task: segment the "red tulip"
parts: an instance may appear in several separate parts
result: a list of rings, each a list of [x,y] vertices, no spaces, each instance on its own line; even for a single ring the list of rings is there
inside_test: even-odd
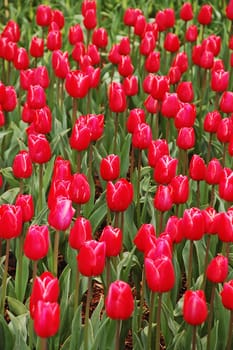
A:
[[[128,26],[134,26],[136,19],[139,14],[142,14],[142,10],[141,10],[138,8],[127,8],[124,13],[123,20],[124,24]]]
[[[58,30],[52,30],[48,32],[47,39],[46,43],[48,50],[52,51],[61,49],[62,45],[62,33]]]
[[[193,11],[192,4],[188,2],[185,2],[182,6],[180,10],[180,18],[185,21],[189,21],[193,19]]]
[[[76,218],[76,219],[73,226],[71,227],[69,235],[69,245],[74,249],[79,250],[84,243],[85,242],[92,239],[92,229],[91,224],[89,220],[81,216],[80,216]]]
[[[106,29],[101,27],[94,29],[94,30],[92,34],[92,40],[93,44],[97,46],[99,48],[105,48],[107,46],[108,42],[108,34]]]
[[[35,332],[39,337],[44,338],[52,337],[53,336],[58,332],[60,323],[60,308],[58,303],[54,302],[54,303],[42,301],[40,301],[42,300],[38,301],[35,308],[34,317],[34,328]]]
[[[45,5],[39,5],[36,10],[36,21],[37,25],[42,26],[49,26],[50,22],[51,24],[52,16],[52,11],[50,7],[51,6]]]
[[[195,105],[188,103],[183,103],[181,108],[179,110],[175,116],[174,120],[174,124],[177,129],[180,129],[184,127],[189,127],[187,128],[193,127],[195,122],[196,116],[196,110]]]
[[[118,65],[118,71],[121,76],[126,77],[133,75],[134,67],[132,63],[131,57],[129,55],[123,56],[122,54],[120,61]]]
[[[58,196],[49,213],[48,217],[48,221],[49,225],[53,227],[56,230],[64,231],[69,228],[73,216],[75,212],[74,208],[72,206],[72,201],[62,196]]]
[[[164,255],[160,255],[162,256],[152,259],[148,257],[145,258],[145,273],[146,279],[149,289],[153,291],[153,292],[157,292],[162,293],[170,291],[173,287],[175,283],[175,273],[173,265],[171,259]]]
[[[52,65],[54,72],[56,76],[62,79],[65,79],[70,69],[68,57],[68,53],[67,51],[63,52],[60,50],[54,50],[52,54]]]
[[[222,175],[222,166],[219,160],[215,158],[212,158],[208,164],[207,163],[206,170],[205,180],[208,184],[212,185],[215,185],[219,183],[221,175]]]
[[[145,123],[145,112],[143,109],[139,108],[135,108],[131,110],[130,109],[129,115],[127,119],[127,123],[126,124],[128,132],[133,134],[133,133],[136,128],[138,124]]]
[[[132,184],[125,179],[121,177],[114,185],[110,180],[107,184],[106,192],[106,196],[107,204],[110,210],[114,212],[121,212],[127,210],[127,209],[130,205],[133,199],[133,188]]]
[[[225,308],[229,310],[233,310],[233,280],[229,280],[229,281],[224,283],[223,288],[220,294],[221,296],[222,303]]]
[[[145,64],[145,68],[147,72],[151,73],[155,73],[159,71],[160,67],[160,52],[153,51],[149,53],[150,54],[146,57]]]
[[[205,163],[203,159],[203,158],[198,155],[194,154],[191,159],[189,167],[189,174],[192,179],[196,181],[204,180],[205,179],[206,167]]]
[[[227,5],[225,10],[227,18],[231,20],[233,20],[233,2],[230,0]]]
[[[108,257],[115,256],[119,255],[122,249],[122,243],[123,237],[122,232],[120,228],[113,227],[109,225],[107,226],[105,226],[103,230],[99,239],[99,242],[105,242],[106,246],[106,256]]]
[[[204,218],[202,212],[199,208],[193,207],[192,208],[186,209],[184,211],[182,221],[183,231],[184,233],[184,237],[190,240],[200,240],[203,236],[205,232],[205,223]]]
[[[154,99],[151,95],[149,95],[144,102],[144,105],[146,109],[149,113],[156,114],[158,112],[159,106],[158,100]]]
[[[152,133],[150,125],[146,123],[141,123],[137,125],[133,132],[132,137],[132,143],[133,147],[140,149],[147,149],[149,146],[152,140]]]
[[[29,66],[29,57],[27,52],[25,48],[24,47],[20,47],[16,49],[13,62],[14,66],[17,70],[27,69]]]
[[[180,42],[178,36],[175,34],[171,32],[168,32],[166,35],[164,42],[164,48],[165,50],[173,53],[179,50],[180,46]]]
[[[160,184],[166,184],[170,183],[171,179],[176,175],[177,165],[178,165],[178,161],[177,159],[165,154],[160,157],[157,161],[154,167],[154,171],[153,176],[155,181]]]
[[[216,215],[216,219],[215,220],[217,232],[219,239],[223,242],[233,242],[233,230],[232,226],[233,222],[233,216],[231,211],[226,211],[228,212],[221,212]]]
[[[109,52],[108,56],[108,60],[113,64],[119,64],[121,58],[121,54],[119,52],[119,44],[114,44]]]
[[[56,23],[57,24],[59,29],[62,29],[63,28],[65,23],[65,19],[63,13],[59,9],[56,9],[52,10],[52,21]]]
[[[70,191],[71,200],[76,203],[80,204],[84,204],[88,202],[90,198],[91,194],[90,190],[90,186],[88,182],[87,178],[84,174],[76,173],[75,173],[72,178],[71,182]]]
[[[132,75],[124,78],[123,82],[123,86],[126,96],[132,96],[137,95],[138,91],[138,77],[134,75]]]
[[[15,204],[16,206],[20,206],[22,210],[22,218],[23,222],[26,222],[31,220],[34,215],[34,204],[32,195],[23,194],[19,194],[16,198]]]
[[[142,84],[143,90],[145,93],[150,94],[151,94],[153,86],[154,74],[149,73],[144,79]]]
[[[172,240],[169,234],[164,232],[163,232],[156,240],[150,250],[146,251],[145,253],[145,257],[154,260],[163,256],[168,257],[166,258],[172,259]]]
[[[212,10],[213,10],[211,5],[205,4],[206,5],[202,5],[199,11],[197,19],[199,23],[203,25],[207,25],[211,23],[212,19]]]
[[[3,239],[10,239],[18,237],[21,234],[23,221],[22,220],[22,210],[20,206],[18,206],[10,204],[2,204],[0,207],[0,237]]]
[[[220,109],[223,113],[232,113],[233,111],[233,92],[229,91],[224,91],[221,97],[219,105]]]
[[[124,320],[130,318],[133,312],[134,308],[134,300],[132,292],[129,284],[123,281],[117,280],[110,284],[108,292],[106,297],[105,304],[106,312],[107,316],[111,318],[111,319]]]
[[[79,253],[77,256],[77,260],[79,272],[83,275],[88,277],[100,275],[103,271],[105,266],[106,250],[106,246],[105,242],[99,242],[94,240],[91,240],[84,242],[82,246],[80,248]]]
[[[208,207],[204,209],[203,208],[202,213],[204,218],[205,226],[205,233],[210,234],[216,234],[218,230],[217,225],[217,215],[218,215],[216,210],[212,207]]]
[[[148,162],[151,167],[155,167],[157,163],[158,160],[163,156],[169,156],[169,148],[166,139],[158,139],[156,140],[152,140],[149,146],[148,151]]]
[[[169,186],[161,185],[160,184],[157,188],[154,199],[154,208],[162,212],[170,210],[173,204],[171,190]]]
[[[230,140],[233,134],[233,121],[231,118],[227,117],[222,119],[221,119],[218,125],[217,131],[216,134],[218,140],[223,143],[227,143],[231,141]]]
[[[211,72],[211,88],[213,91],[220,92],[227,90],[229,81],[229,72],[222,69],[220,70],[215,70]]]
[[[208,313],[208,312],[204,291],[202,290],[198,290],[194,291],[190,290],[187,290],[184,295],[183,312],[183,316],[185,321],[190,324],[193,325],[198,325],[202,324],[206,320]]]
[[[65,86],[66,90],[71,97],[76,98],[82,98],[86,96],[88,92],[89,88],[89,76],[85,73],[81,71],[77,70],[75,71],[71,71],[66,75]]]
[[[181,72],[182,73],[186,72],[189,66],[188,61],[188,57],[186,52],[178,52],[175,56],[172,62],[172,66],[178,66]]]
[[[187,27],[185,34],[185,37],[186,41],[191,42],[195,42],[197,40],[198,34],[198,29],[196,25],[189,25],[191,26]]]
[[[218,126],[221,120],[221,116],[219,112],[216,109],[215,111],[209,112],[206,115],[204,119],[204,124],[203,126],[205,131],[211,133],[216,133],[218,128]]]
[[[14,87],[12,86],[5,86],[5,88],[4,99],[2,103],[2,107],[4,111],[9,112],[13,111],[16,107],[18,101],[17,100],[17,95]]]
[[[30,85],[28,89],[27,98],[28,107],[34,109],[38,109],[43,108],[46,104],[46,96],[44,88],[39,85]]]
[[[84,36],[82,28],[80,24],[75,24],[69,28],[68,38],[71,45],[75,45],[78,42],[83,42],[84,40]]]
[[[169,81],[167,77],[165,76],[161,76],[155,75],[153,81],[152,85],[152,89],[151,93],[152,97],[159,100],[163,100],[165,95],[165,93],[169,91]]]
[[[228,258],[220,254],[219,254],[211,260],[207,267],[206,272],[207,279],[213,283],[223,283],[225,280],[227,276],[228,272]]]
[[[178,135],[176,141],[177,146],[182,149],[187,150],[193,148],[195,144],[195,132],[193,127],[181,127],[183,128],[179,129]]]
[[[32,162],[38,163],[40,164],[45,163],[49,161],[51,157],[51,148],[49,143],[44,134],[30,134],[28,137],[28,142],[29,154],[31,158]]]
[[[182,74],[179,67],[177,66],[171,66],[168,72],[168,73],[167,77],[168,75],[170,85],[173,85],[179,83]]]
[[[50,83],[49,73],[47,68],[45,67],[47,66],[38,66],[34,69],[34,73],[32,76],[33,81],[32,84],[35,85],[40,85],[42,88],[47,89]]]
[[[221,175],[219,183],[219,197],[227,201],[232,202],[233,200],[233,173],[231,169],[229,168],[224,168]]]
[[[100,174],[103,180],[108,181],[113,181],[117,179],[119,177],[120,173],[120,160],[119,156],[114,154],[110,154],[101,160],[100,165]]]
[[[49,231],[47,226],[45,225],[31,225],[28,229],[25,237],[23,250],[25,255],[28,258],[32,260],[37,260],[42,259],[47,255],[49,248],[50,243],[49,236]]]
[[[133,241],[139,251],[143,252],[145,254],[155,245],[156,241],[156,234],[154,226],[151,224],[142,224],[138,230],[135,236]]]
[[[189,195],[189,184],[188,177],[184,175],[177,175],[171,179],[171,181],[169,185],[171,187],[172,193],[172,200],[174,204],[177,204],[186,203],[188,199]]]
[[[130,47],[130,40],[128,36],[126,36],[121,38],[118,47],[117,45],[119,56],[120,54],[119,58],[122,55],[130,55],[131,48]]]
[[[163,99],[161,107],[161,112],[164,117],[171,118],[175,117],[175,116],[178,112],[181,106],[181,103],[176,93],[170,93],[166,92]]]
[[[146,27],[146,19],[144,15],[143,14],[139,14],[136,18],[134,26],[134,34],[141,37],[144,35]]]
[[[177,87],[176,92],[178,96],[179,99],[183,102],[192,102],[193,98],[194,98],[194,94],[192,82],[186,81],[184,82],[180,82]]]
[[[12,165],[13,175],[17,178],[27,178],[31,176],[32,172],[32,161],[28,152],[29,151],[23,150],[21,150],[15,157]]]
[[[69,140],[71,148],[78,150],[76,151],[81,151],[87,149],[91,141],[91,135],[90,130],[87,125],[84,125],[80,123],[79,119],[77,119],[72,129],[71,135]]]
[[[10,40],[11,41],[17,43],[20,39],[20,34],[21,36],[19,24],[14,21],[15,20],[10,19],[5,26],[1,34],[3,38],[4,37]]]
[[[183,237],[182,222],[182,218],[177,218],[179,217],[173,215],[169,217],[167,222],[165,226],[164,232],[170,236],[173,243],[179,243],[182,241]]]
[[[123,87],[122,84],[114,82],[109,86],[108,96],[109,104],[109,106],[112,112],[118,113],[123,112],[126,108],[126,95]]]
[[[89,9],[87,10],[86,11],[84,16],[83,23],[84,25],[87,30],[90,30],[95,28],[97,24],[97,18],[96,9]]]
[[[141,55],[148,56],[154,50],[156,45],[156,40],[153,31],[147,31],[141,39],[140,46],[139,45],[139,50]]]

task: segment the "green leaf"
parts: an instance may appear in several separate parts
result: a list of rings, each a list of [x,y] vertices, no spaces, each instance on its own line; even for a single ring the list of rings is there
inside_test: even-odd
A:
[[[77,309],[74,315],[74,317],[72,323],[72,328],[70,342],[70,350],[77,350],[77,348],[79,349],[82,343],[83,335],[81,320],[82,319],[81,317],[82,305],[80,305]]]
[[[0,349],[9,350],[10,350],[14,349],[15,338],[13,334],[11,332],[5,320],[1,314],[0,316]]]
[[[7,300],[9,307],[10,310],[13,315],[17,316],[28,313],[28,310],[24,304],[17,299],[10,296],[7,296]]]

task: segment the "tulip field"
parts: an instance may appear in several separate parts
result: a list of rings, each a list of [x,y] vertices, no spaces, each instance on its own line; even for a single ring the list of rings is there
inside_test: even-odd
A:
[[[3,0],[0,9],[0,350],[233,350],[233,1],[176,1],[108,0],[21,1]]]

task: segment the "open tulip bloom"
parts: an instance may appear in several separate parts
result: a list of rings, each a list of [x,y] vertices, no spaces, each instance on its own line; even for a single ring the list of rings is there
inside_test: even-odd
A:
[[[125,1],[67,0],[42,3],[17,0],[17,12],[10,0],[5,0],[1,9],[0,44],[0,294],[0,349],[75,350],[129,349],[230,350],[233,345],[233,266],[232,262],[233,224],[233,0],[193,1]]]

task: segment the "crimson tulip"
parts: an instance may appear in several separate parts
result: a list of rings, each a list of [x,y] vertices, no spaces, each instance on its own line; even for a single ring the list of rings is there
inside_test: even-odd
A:
[[[33,133],[28,136],[28,142],[29,154],[31,158],[32,162],[38,163],[40,164],[45,163],[49,161],[51,157],[51,148],[49,143],[44,134],[35,134]]]
[[[189,66],[188,61],[188,57],[186,52],[178,52],[175,56],[172,62],[172,66],[178,66],[182,74],[187,71],[187,70]]]
[[[17,178],[27,178],[31,176],[33,168],[32,167],[32,161],[28,151],[24,150],[21,150],[15,157],[13,161],[12,167],[13,175]]]
[[[220,110],[224,113],[232,113],[233,111],[233,92],[229,91],[224,91],[221,97],[219,104]]]
[[[207,163],[206,170],[205,180],[208,184],[212,185],[215,185],[219,183],[222,172],[222,166],[219,160],[215,158],[212,158],[208,164]]]
[[[181,104],[177,94],[175,93],[170,93],[166,92],[163,99],[161,107],[161,112],[164,117],[171,118],[175,117],[175,116],[178,112],[181,106]]]
[[[118,65],[118,71],[120,75],[124,77],[131,76],[133,74],[134,68],[133,64],[132,63],[131,57],[128,55],[123,56],[123,54],[120,59],[120,61]]]
[[[118,113],[123,112],[126,108],[126,95],[123,87],[121,83],[120,83],[115,82],[111,83],[109,87],[108,94],[109,106],[112,112]]]
[[[186,41],[191,42],[195,42],[197,40],[198,34],[198,30],[197,26],[193,24],[188,27],[187,28],[185,33],[185,37]]]
[[[199,208],[193,207],[191,208],[185,209],[183,215],[182,222],[184,237],[190,240],[200,240],[203,236],[205,232],[205,223],[204,218],[202,212]]]
[[[171,66],[168,72],[168,73],[167,77],[168,75],[170,85],[173,85],[179,83],[182,74],[179,67],[177,66]]]
[[[75,70],[77,71],[69,71],[66,76],[65,83],[65,87],[69,95],[73,97],[74,98],[82,98],[86,96],[88,92],[89,88],[89,76],[85,73],[79,70]]]
[[[11,41],[17,43],[20,39],[21,31],[20,33],[20,28],[19,24],[14,21],[15,20],[10,19],[6,24],[1,34],[3,37],[7,38]]]
[[[183,175],[177,175],[171,179],[171,181],[169,185],[171,187],[172,193],[172,200],[174,204],[179,204],[186,203],[188,199],[189,195],[189,181],[187,176]]]
[[[153,176],[155,181],[160,184],[168,184],[171,180],[176,174],[177,169],[178,161],[177,159],[165,154],[160,157],[155,164]]]
[[[183,127],[179,129],[178,135],[176,141],[177,146],[182,149],[187,150],[193,148],[195,144],[196,139],[195,138],[195,132],[193,127]]]
[[[146,58],[145,63],[145,68],[147,72],[151,73],[155,73],[159,71],[160,67],[160,52],[153,51],[151,52],[150,52]]]
[[[158,160],[163,156],[169,156],[169,148],[166,139],[158,139],[156,140],[152,140],[149,146],[148,151],[148,162],[151,167],[155,167],[157,163]]]
[[[151,95],[149,95],[144,102],[144,105],[146,109],[149,113],[156,114],[158,112],[159,106],[158,100],[154,99]]]
[[[132,75],[124,78],[123,82],[123,86],[126,96],[133,96],[137,94],[138,92],[138,77],[134,75]]]
[[[162,293],[170,291],[173,287],[175,283],[175,273],[173,265],[171,259],[164,255],[160,255],[162,256],[152,259],[148,257],[146,257],[144,262],[145,266],[145,273],[146,279],[149,289],[153,291],[153,292],[157,292]]]
[[[77,260],[79,272],[83,275],[88,277],[100,275],[103,271],[105,266],[106,252],[106,246],[105,242],[100,242],[93,240],[89,240],[84,242],[82,246],[80,248],[79,253],[77,256]]]
[[[108,34],[106,29],[102,27],[101,27],[94,29],[92,35],[92,40],[93,44],[97,46],[99,48],[105,48],[108,44]]]
[[[216,215],[216,219],[215,220],[217,232],[219,239],[223,242],[232,242],[233,240],[233,231],[232,227],[233,221],[233,216],[231,211],[226,211],[228,212],[221,212]]]
[[[119,177],[120,173],[120,160],[119,156],[114,154],[110,154],[101,160],[100,165],[100,174],[103,180],[108,181],[113,181],[117,179]]]
[[[227,201],[232,202],[233,200],[233,171],[229,168],[224,168],[220,177],[219,184],[219,197]]]
[[[44,27],[49,26],[50,22],[51,24],[52,16],[52,11],[50,7],[51,6],[45,5],[39,5],[36,10],[36,21],[37,25]]]
[[[70,191],[71,179],[52,179],[48,194],[47,205],[48,203],[48,208],[51,209],[53,208],[54,204],[59,196],[66,197],[64,198],[70,199]]]
[[[120,280],[116,280],[110,284],[108,292],[105,301],[106,315],[112,319],[119,320],[124,320],[130,318],[133,312],[134,308],[134,300],[133,296],[132,291],[129,284],[125,282]]]
[[[65,79],[70,69],[68,57],[68,53],[67,51],[63,52],[60,50],[54,50],[52,54],[52,65],[54,72],[56,76],[62,79]]]
[[[90,190],[90,186],[88,182],[87,178],[84,174],[76,173],[74,173],[71,181],[70,192],[70,197],[73,202],[80,204],[84,204],[88,202],[90,198],[91,194]]]
[[[141,39],[141,40],[139,48],[140,52],[141,55],[148,56],[154,50],[156,45],[156,40],[153,31],[146,31],[144,35]]]
[[[114,212],[122,212],[126,210],[130,205],[133,199],[133,187],[131,183],[125,179],[124,178],[120,178],[115,184],[113,182],[109,181],[107,184],[106,192],[106,196],[107,204],[110,210]]]
[[[6,239],[11,239],[20,236],[22,229],[23,222],[22,217],[22,210],[20,206],[18,206],[10,204],[2,204],[0,207],[0,234],[1,238]]]
[[[87,149],[91,141],[91,135],[90,130],[87,125],[85,125],[81,124],[79,120],[77,119],[72,129],[71,135],[69,140],[71,148],[78,150],[76,151],[81,151]]]
[[[207,25],[211,23],[212,19],[212,13],[213,9],[211,5],[205,4],[206,5],[202,5],[199,11],[197,18],[198,22],[203,25]]]
[[[217,225],[217,216],[218,214],[216,210],[212,207],[208,207],[204,209],[203,208],[202,213],[204,218],[205,226],[205,233],[210,234],[216,234],[218,230]]]
[[[205,179],[206,167],[205,163],[203,158],[196,154],[194,154],[191,159],[189,166],[189,175],[192,179],[196,181],[200,181]]]
[[[177,129],[180,129],[184,127],[193,127],[195,122],[196,116],[196,110],[195,105],[188,103],[183,103],[181,108],[179,110],[175,116],[174,120],[174,124]]]
[[[89,127],[90,133],[91,141],[97,141],[102,135],[104,131],[104,115],[102,114],[87,114],[85,120],[86,118],[86,122],[88,129]]]
[[[115,256],[119,255],[122,249],[122,245],[123,237],[122,230],[119,228],[113,227],[110,225],[106,226],[103,229],[99,239],[99,242],[105,242],[106,246],[106,256],[108,257]]]
[[[169,91],[169,81],[167,77],[165,76],[161,76],[155,75],[153,80],[151,93],[152,97],[159,100],[163,100],[165,95],[165,93]]]
[[[91,64],[94,66],[99,64],[101,59],[99,51],[97,46],[93,44],[89,44],[87,48],[87,55],[91,60]],[[82,63],[82,59],[81,57],[80,64],[80,68],[84,70],[85,70],[84,65]],[[84,55],[83,57],[85,57]]]
[[[33,122],[34,128],[37,133],[46,134],[50,132],[52,128],[52,116],[50,108],[46,105],[42,108],[38,109],[36,109],[33,117]]]
[[[154,243],[154,244],[149,251],[148,249],[145,253],[145,257],[154,260],[163,256],[169,257],[167,258],[172,259],[172,240],[169,234],[165,232],[164,232],[162,233],[161,233]]]
[[[221,116],[219,112],[217,110],[213,110],[215,111],[209,112],[207,113],[204,119],[204,124],[203,126],[205,131],[211,133],[216,133],[218,128],[218,126],[221,120]]]
[[[154,205],[155,209],[159,210],[160,212],[164,212],[170,210],[173,204],[172,197],[172,195],[170,187],[163,185],[159,185],[157,188],[154,198]]]
[[[206,275],[209,281],[210,281],[213,283],[223,283],[225,280],[227,276],[228,272],[228,258],[220,254],[219,254],[211,260],[207,267],[206,271]]]
[[[74,249],[79,250],[84,243],[85,242],[92,239],[92,229],[91,224],[89,220],[81,216],[80,216],[78,217],[77,217],[73,225],[70,230],[69,237],[69,245]]]
[[[136,245],[137,249],[145,254],[155,245],[156,241],[156,236],[155,227],[151,224],[142,224],[138,230],[133,240],[134,244]]]
[[[130,109],[129,115],[127,119],[127,123],[126,124],[128,132],[133,134],[133,133],[136,128],[138,124],[145,123],[145,112],[143,109],[139,108],[135,108],[131,110]]]
[[[75,24],[69,28],[68,38],[69,42],[71,45],[75,45],[78,42],[83,42],[84,40],[84,36],[82,28],[80,24]]]
[[[229,280],[229,281],[224,283],[223,286],[223,288],[220,294],[221,296],[221,300],[224,307],[229,310],[233,310],[233,280]]]
[[[18,70],[27,69],[29,66],[29,57],[27,52],[25,48],[23,47],[18,47],[15,52],[14,57],[13,63],[15,68]]]
[[[60,323],[60,308],[58,303],[56,302],[47,302],[40,300],[36,303],[36,305],[34,315],[34,328],[35,332],[39,337],[44,338],[52,337],[53,336],[58,332]]]
[[[65,19],[63,13],[58,9],[53,9],[52,12],[52,21],[56,23],[58,25],[59,29],[62,29],[63,28],[65,23]]]
[[[17,96],[15,88],[12,86],[5,86],[5,88],[4,99],[2,103],[2,107],[4,111],[9,112],[13,111],[16,107],[18,100],[17,101]]]
[[[53,227],[55,230],[59,230],[64,231],[69,228],[70,225],[74,214],[75,212],[74,208],[72,206],[72,201],[69,199],[62,196],[58,196],[50,211],[49,210],[48,221],[49,225]]]
[[[180,42],[178,36],[175,34],[171,32],[168,32],[165,37],[164,44],[164,48],[165,50],[173,53],[179,50],[180,46]]]
[[[149,73],[144,79],[142,83],[143,91],[148,94],[151,94],[153,86],[153,82],[154,78],[155,75],[151,73]]]
[[[208,312],[205,295],[203,290],[187,290],[184,295],[183,310],[183,315],[184,319],[187,323],[195,326],[198,325],[202,324],[207,318]]]
[[[36,109],[43,108],[46,104],[46,96],[44,88],[39,85],[30,85],[28,89],[27,95],[27,99],[28,107],[31,108]]]
[[[125,10],[123,18],[123,21],[126,26],[134,26],[135,24],[136,19],[138,15],[142,14],[142,10],[138,8],[132,8],[130,7]]]
[[[52,30],[48,32],[46,43],[48,50],[52,51],[56,50],[60,50],[62,46],[62,35],[60,31],[58,30]]]
[[[49,73],[47,68],[45,67],[47,66],[37,66],[33,71],[34,74],[32,76],[32,85],[40,85],[42,88],[47,89],[50,83]]]
[[[132,137],[132,143],[133,147],[140,149],[147,149],[149,146],[152,140],[152,133],[150,125],[146,123],[141,123],[137,125],[133,132]]]
[[[119,64],[121,56],[121,54],[119,52],[119,46],[121,45],[117,44],[114,44],[110,50],[108,56],[108,60],[113,64]]]
[[[227,5],[225,10],[227,18],[231,20],[233,20],[233,2],[230,0]]]
[[[218,125],[217,131],[216,134],[218,140],[223,143],[228,143],[230,140],[233,134],[233,121],[231,118],[227,117],[222,119],[221,119]]]
[[[130,55],[131,48],[130,45],[130,40],[128,36],[127,36],[120,38],[119,45],[117,46],[118,50],[118,53],[121,55]]]
[[[34,204],[32,195],[23,194],[19,194],[16,198],[15,204],[16,206],[20,206],[22,210],[22,218],[23,222],[26,222],[31,220],[34,215]]]
[[[173,215],[169,217],[164,229],[164,232],[170,236],[173,243],[179,243],[182,241],[183,237],[182,222],[182,218],[178,218],[177,216]]]
[[[176,92],[178,96],[179,99],[183,102],[192,102],[193,98],[194,98],[194,94],[192,82],[188,81],[184,81],[186,82],[180,82],[177,87]]]
[[[142,37],[144,34],[146,27],[146,19],[144,15],[143,14],[139,14],[136,18],[134,25],[134,34],[140,37]]]
[[[213,91],[220,92],[227,90],[229,81],[229,73],[228,71],[224,71],[224,69],[219,69],[221,70],[213,70],[211,73],[211,88]]]
[[[28,229],[25,237],[24,244],[23,248],[25,256],[30,259],[35,261],[41,259],[42,259],[47,255],[49,248],[50,243],[49,236],[49,231],[47,226],[45,225],[31,225]]]
[[[192,4],[188,2],[185,2],[182,6],[180,10],[180,17],[182,20],[186,22],[192,20],[193,18],[193,11]]]

